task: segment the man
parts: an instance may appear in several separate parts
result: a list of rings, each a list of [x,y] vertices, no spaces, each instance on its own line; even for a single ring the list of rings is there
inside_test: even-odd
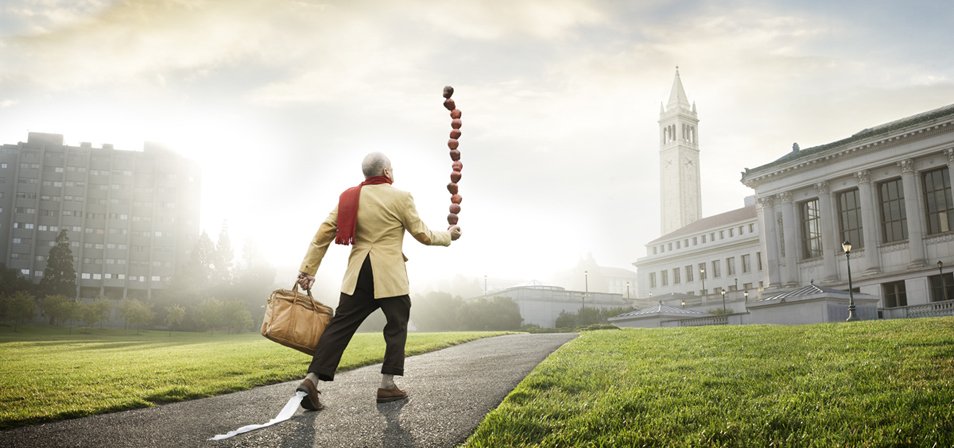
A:
[[[334,315],[320,340],[307,374],[297,390],[308,393],[301,406],[309,410],[321,410],[319,381],[332,381],[343,352],[360,324],[376,309],[381,308],[388,322],[383,330],[386,346],[381,385],[377,392],[378,403],[404,399],[408,395],[393,382],[393,375],[403,375],[404,355],[410,306],[409,286],[402,247],[405,230],[422,244],[448,246],[462,234],[459,226],[452,226],[446,231],[431,231],[419,218],[411,194],[390,187],[395,177],[389,159],[381,153],[371,153],[365,157],[361,167],[366,181],[347,190],[340,196],[338,205],[318,228],[301,265],[297,283],[306,290],[311,289],[320,263],[331,242],[353,245],[342,284],[339,304]]]

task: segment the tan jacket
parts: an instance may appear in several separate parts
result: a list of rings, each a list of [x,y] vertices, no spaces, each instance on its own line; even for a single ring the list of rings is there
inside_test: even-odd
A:
[[[355,290],[359,272],[364,259],[370,254],[374,283],[375,299],[409,294],[409,285],[402,248],[405,229],[422,244],[448,246],[451,242],[450,231],[430,231],[419,217],[411,194],[394,188],[390,184],[364,185],[360,193],[354,242],[340,291],[351,296]],[[335,239],[337,228],[337,206],[318,228],[299,270],[314,276],[328,247]]]

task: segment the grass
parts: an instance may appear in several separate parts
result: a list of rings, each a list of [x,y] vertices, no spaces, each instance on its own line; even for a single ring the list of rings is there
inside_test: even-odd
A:
[[[585,332],[550,356],[519,384],[497,409],[488,414],[464,446],[471,447],[531,446],[552,447],[681,446],[924,446],[954,446],[954,317],[793,326],[733,326]]]
[[[0,333],[0,429],[101,413],[152,406],[158,404],[208,396],[301,378],[311,360],[309,356],[279,345],[253,333],[233,335],[198,333],[143,332],[138,335],[116,330],[95,330],[73,331],[27,328],[15,333],[7,330]],[[360,333],[355,335],[340,364],[340,371],[381,362],[384,350],[383,337],[377,333]],[[410,356],[501,333],[485,332],[460,332],[456,333],[409,333],[405,353]]]

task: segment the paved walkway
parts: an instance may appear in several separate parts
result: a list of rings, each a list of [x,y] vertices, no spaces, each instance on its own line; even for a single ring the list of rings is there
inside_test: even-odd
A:
[[[541,361],[557,348],[573,338],[575,334],[520,334],[483,339],[406,359],[406,376],[396,380],[412,396],[408,401],[380,404],[375,403],[375,393],[380,381],[380,364],[337,374],[336,381],[324,388],[322,398],[326,408],[318,412],[298,411],[289,421],[221,441],[208,441],[211,437],[249,424],[264,423],[272,419],[293,394],[299,380],[216,397],[22,428],[0,433],[0,447],[229,447],[454,447],[465,441],[480,421]]]

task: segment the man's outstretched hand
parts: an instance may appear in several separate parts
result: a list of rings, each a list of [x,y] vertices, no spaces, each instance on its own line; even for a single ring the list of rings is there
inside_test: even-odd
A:
[[[315,277],[307,274],[303,272],[300,272],[297,279],[297,284],[303,289],[307,291],[311,289],[315,281]]]
[[[461,234],[461,229],[459,226],[455,225],[450,227],[449,227],[448,231],[449,229],[451,236],[451,241],[455,241],[460,238]]]

